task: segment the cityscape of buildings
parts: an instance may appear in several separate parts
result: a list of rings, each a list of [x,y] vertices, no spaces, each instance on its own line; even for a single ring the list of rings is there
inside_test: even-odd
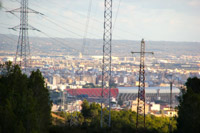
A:
[[[36,56],[32,58],[32,69],[38,69],[42,72],[45,79],[49,88],[52,89],[58,88],[59,86],[63,86],[66,88],[81,88],[88,83],[92,83],[95,86],[101,86],[101,68],[102,56],[79,57],[71,56],[44,57]],[[156,59],[153,57],[148,58],[146,62],[146,68],[145,72],[146,78],[146,87],[155,87],[155,86],[159,87],[169,86],[169,82],[166,77],[166,74],[173,73],[173,75],[176,79],[173,84],[177,86],[182,85],[186,82],[188,77],[200,76],[200,56],[184,56],[184,55],[176,59],[172,55],[171,59]],[[139,57],[112,57],[112,82],[118,86],[128,87],[133,86],[138,86]],[[1,56],[0,59],[1,63],[8,61],[14,61],[14,57],[9,57]]]
[[[31,70],[35,70],[39,69],[43,75],[53,103],[52,111],[57,111],[61,110],[69,112],[80,111],[83,99],[86,99],[90,102],[100,103],[101,99],[102,73],[102,50],[99,40],[87,40],[89,46],[86,46],[85,53],[78,52],[59,45],[58,42],[53,42],[46,38],[30,38],[31,40],[32,51],[31,64]],[[170,82],[166,75],[172,74],[173,81],[172,98],[172,107],[174,108],[179,104],[178,97],[180,96],[185,83],[189,77],[200,77],[200,56],[198,50],[199,42],[151,42],[147,41],[147,51],[153,51],[154,55],[145,54],[145,76],[146,98],[146,113],[153,114],[159,116],[172,114],[176,114],[175,109],[171,110],[170,107]],[[120,41],[114,40],[112,59],[112,79],[111,84],[112,109],[118,110],[123,109],[130,109],[134,111],[135,106],[134,102],[137,98],[138,94],[139,74],[140,57],[139,54],[132,54],[131,51],[138,51],[140,41]],[[0,35],[1,40],[0,61],[1,64],[7,61],[15,62],[15,46],[12,40],[7,38],[16,38],[16,36]],[[81,46],[81,41],[75,39],[76,45],[74,44],[66,43],[66,45],[76,48]]]
[[[19,65],[17,73],[8,78],[2,81],[10,81],[12,78],[17,84],[13,87],[7,86],[14,90],[5,89],[4,85],[14,84],[5,82],[3,85],[3,91],[9,90],[12,95],[9,95],[2,107],[6,106],[3,111],[9,111],[9,113],[5,113],[5,119],[10,118],[16,119],[15,123],[19,124],[19,130],[36,131],[34,128],[42,129],[42,126],[49,130],[68,130],[79,128],[81,132],[90,128],[100,128],[95,125],[100,124],[101,130],[114,132],[118,130],[118,125],[120,130],[129,129],[138,132],[144,132],[148,131],[152,132],[165,130],[171,132],[179,132],[186,127],[185,121],[192,121],[192,119],[182,119],[188,114],[192,114],[190,110],[181,113],[181,110],[187,110],[188,104],[193,105],[193,100],[184,107],[185,98],[189,94],[191,88],[197,84],[191,86],[190,80],[200,78],[200,45],[197,26],[199,21],[196,7],[200,4],[196,1],[188,2],[155,2],[151,1],[147,2],[130,2],[106,0],[103,2],[89,0],[88,2],[79,1],[73,2],[69,1],[47,2],[41,1],[40,3],[26,0],[16,1],[6,1],[0,2],[0,7],[2,19],[1,25],[2,33],[0,33],[0,64],[2,67],[3,79],[4,72],[10,72],[10,63],[5,62],[11,62],[15,65]],[[113,126],[111,122],[114,113],[117,114],[116,120],[121,122]],[[119,116],[125,118],[124,113],[129,114],[126,119],[122,120]],[[8,15],[16,16],[20,21],[14,19]],[[23,75],[23,78],[14,78],[19,74]],[[30,118],[38,115],[32,123]],[[28,123],[23,117],[23,112],[28,119]],[[51,124],[49,127],[45,125],[48,120]],[[3,125],[2,132],[8,127]],[[19,106],[17,102],[11,102],[19,99]],[[32,124],[39,125],[31,128]],[[17,95],[23,92],[27,92],[22,95]],[[17,30],[19,30],[19,34],[15,34]],[[15,92],[15,86],[19,92]],[[196,130],[194,125],[189,125],[192,127]],[[120,8],[126,9],[123,12]],[[4,64],[9,66],[4,68]],[[198,116],[195,111],[194,116]],[[184,126],[180,126],[182,121]],[[15,124],[10,124],[17,128]],[[7,121],[3,122],[6,126]],[[19,81],[25,81],[19,84]],[[7,103],[10,104],[7,109]],[[35,75],[33,71],[37,71]],[[92,108],[96,108],[94,112]],[[44,116],[48,113],[48,117]],[[100,123],[96,121],[100,119]],[[130,125],[134,123],[136,126]],[[135,121],[132,119],[136,117]]]
[[[89,56],[84,56],[80,53],[79,56],[48,56],[32,56],[32,70],[39,69],[42,73],[44,77],[47,86],[50,91],[53,104],[52,111],[60,110],[71,111],[81,111],[81,104],[83,99],[87,99],[92,102],[100,103],[100,99],[101,95],[100,93],[101,89],[97,91],[95,88],[101,88],[102,79],[102,69],[101,71],[102,63],[102,56],[97,55]],[[169,81],[166,76],[168,74],[173,74],[174,81],[173,84],[173,109],[178,105],[178,101],[177,97],[182,93],[180,88],[184,89],[184,84],[188,77],[200,77],[200,56],[188,56],[184,55],[177,57],[168,55],[168,57],[164,59],[162,58],[156,58],[153,56],[147,56],[146,60],[145,77],[146,94],[147,104],[146,113],[150,113],[159,116],[166,115],[164,116],[169,116],[169,111],[173,112],[172,114],[176,115],[176,110],[169,110],[169,98],[170,92],[169,85]],[[112,108],[117,110],[124,109],[130,109],[135,111],[136,106],[134,103],[137,97],[137,91],[139,71],[139,56],[131,56],[127,57],[122,57],[112,56],[112,88],[117,88],[116,96],[113,96],[113,101]],[[3,63],[7,61],[14,61],[14,56],[0,56],[0,62]],[[84,90],[85,88],[89,90],[89,89],[93,88],[90,92],[82,91],[81,93],[77,94],[80,89]],[[77,90],[74,93],[68,91],[73,89],[73,90]],[[88,96],[92,93],[92,97]],[[64,96],[64,103],[63,98],[62,93]],[[73,106],[76,105],[76,108]]]

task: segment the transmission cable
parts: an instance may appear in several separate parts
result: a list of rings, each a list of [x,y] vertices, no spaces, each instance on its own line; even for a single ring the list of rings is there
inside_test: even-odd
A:
[[[89,4],[87,17],[85,30],[83,38],[83,43],[81,52],[82,52],[83,55],[85,51],[84,50],[85,48],[87,35],[89,23],[90,21],[90,17],[92,4],[92,0],[90,0]]]
[[[78,52],[78,54],[80,50],[78,50],[72,47],[68,46],[65,45],[67,44],[65,44],[61,41],[55,38],[54,38],[43,32],[39,32],[42,33],[44,35],[57,42],[63,46],[67,47],[73,50]]]
[[[116,22],[118,16],[121,3],[121,0],[119,0],[119,1],[116,14],[114,21],[114,22],[112,33],[114,31]]]

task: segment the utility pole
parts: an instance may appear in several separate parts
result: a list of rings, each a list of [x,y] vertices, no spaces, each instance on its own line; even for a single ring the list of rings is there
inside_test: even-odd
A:
[[[73,88],[75,89],[72,89],[72,96],[73,96],[71,100],[71,109],[70,113],[71,115],[70,124],[71,128],[73,126],[77,126],[78,119],[77,112],[77,88]],[[75,86],[75,83],[74,84]]]
[[[64,88],[62,91],[62,104],[61,109],[64,113],[65,109],[65,99]]]
[[[105,0],[104,3],[105,8],[104,11],[104,26],[103,43],[103,59],[102,64],[103,62],[102,69],[102,90],[101,97],[102,95],[101,106],[101,129],[104,125],[104,117],[103,106],[103,102],[106,106],[106,98],[108,98],[109,114],[108,122],[106,122],[106,124],[109,128],[111,125],[111,62],[112,58],[111,56],[112,46],[111,41],[112,43],[112,0]],[[108,94],[105,93],[107,89],[109,89]]]
[[[168,74],[167,76],[166,74],[166,77],[170,84],[170,119],[169,128],[169,132],[172,133],[172,90],[173,84],[175,79],[173,79],[173,75],[172,74]]]
[[[29,8],[28,5],[28,0],[21,0],[20,5],[21,5],[20,8],[15,9],[10,11],[6,11],[12,14],[14,14],[14,12],[19,12],[20,14],[20,25],[14,27],[9,29],[15,30],[19,29],[20,30],[19,33],[17,48],[15,59],[15,65],[18,61],[20,66],[20,67],[26,71],[27,69],[31,67],[31,62],[30,47],[28,34],[28,30],[34,30],[39,31],[39,30],[33,27],[28,24],[28,13],[34,13],[42,15],[44,15],[34,10]]]
[[[141,44],[141,48],[140,52],[131,52],[132,54],[139,53],[140,55],[140,63],[139,78],[138,95],[137,107],[137,111],[136,126],[137,131],[140,126],[141,123],[145,129],[145,55],[146,53],[155,54],[152,52],[145,52],[145,43],[144,39],[142,39]],[[143,115],[143,121],[140,117],[139,119],[139,115]]]

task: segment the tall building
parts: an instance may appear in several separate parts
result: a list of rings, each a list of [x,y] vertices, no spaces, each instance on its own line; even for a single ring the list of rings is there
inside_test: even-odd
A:
[[[59,74],[55,74],[54,76],[53,74],[53,82],[52,80],[53,83],[51,84],[55,85],[60,84],[60,75]]]

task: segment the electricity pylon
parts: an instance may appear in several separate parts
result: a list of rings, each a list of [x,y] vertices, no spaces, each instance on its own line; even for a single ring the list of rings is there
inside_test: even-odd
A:
[[[7,12],[11,12],[9,13],[14,14],[14,12],[19,12],[20,14],[20,25],[16,26],[12,28],[9,28],[15,30],[20,29],[19,34],[17,47],[15,59],[15,64],[18,63],[19,63],[20,67],[26,71],[27,69],[31,67],[31,63],[30,46],[29,41],[28,30],[35,30],[39,31],[39,30],[33,27],[28,24],[28,13],[34,13],[44,15],[34,10],[29,8],[28,5],[28,0],[21,0],[20,5],[21,5],[20,8],[15,9]]]
[[[144,39],[142,39],[141,44],[141,48],[140,52],[131,52],[132,54],[137,53],[141,54],[140,55],[140,62],[139,79],[138,93],[137,110],[137,114],[136,125],[136,129],[138,129],[138,127],[141,127],[140,124],[145,128],[145,55],[146,53],[155,54],[152,52],[145,52],[145,43]]]
[[[104,122],[109,128],[111,125],[111,84],[110,86],[111,82],[111,52],[112,44],[111,46],[112,38],[112,0],[105,0],[104,3],[105,8],[104,11],[104,26],[103,43],[103,54],[102,77],[102,90],[101,97],[102,95],[101,106],[101,127],[105,126],[104,125]],[[109,110],[108,122],[104,120],[104,116],[103,105],[104,107],[103,103],[104,103],[106,107],[107,104],[109,106],[108,110]],[[104,92],[106,92],[105,89],[109,89],[108,94]],[[108,101],[108,104],[107,103]]]
[[[78,124],[78,119],[77,110],[78,112],[77,107],[77,101],[78,103],[77,98],[77,88],[75,89],[73,89],[72,92],[73,97],[71,101],[71,107],[70,111],[71,109],[70,114],[71,114],[70,123],[71,128],[73,126],[77,126]]]
[[[172,104],[172,91],[174,80],[177,78],[175,77],[171,74],[166,74],[165,76],[168,81],[169,81],[170,85],[170,118],[169,129],[169,133],[172,133],[172,109],[173,111]]]

